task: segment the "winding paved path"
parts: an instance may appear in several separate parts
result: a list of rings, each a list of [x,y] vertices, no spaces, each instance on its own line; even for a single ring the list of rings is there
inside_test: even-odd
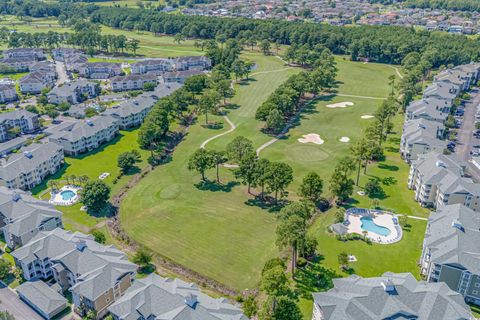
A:
[[[232,132],[236,129],[236,125],[225,115],[223,117],[228,124],[230,125],[230,129],[226,131],[211,137],[204,141],[200,146],[201,149],[204,149],[205,147],[209,142]]]
[[[393,66],[389,66],[394,69],[397,75],[400,79],[403,79],[404,77],[400,72],[398,68]]]

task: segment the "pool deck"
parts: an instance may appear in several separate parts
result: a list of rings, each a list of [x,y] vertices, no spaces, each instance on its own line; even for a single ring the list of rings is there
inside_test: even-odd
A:
[[[62,206],[69,206],[74,204],[78,202],[80,198],[78,193],[81,188],[77,186],[67,185],[54,192],[51,193],[51,198],[49,202],[55,205]],[[66,191],[70,191],[74,193],[75,194],[72,198],[67,200],[63,199],[62,195],[63,194],[61,193]]]
[[[399,241],[402,237],[401,230],[402,229],[395,225],[393,221],[394,215],[385,212],[380,214],[376,213],[372,215],[373,222],[378,225],[386,228],[390,230],[390,234],[386,236],[383,236],[373,232],[365,230],[361,228],[362,223],[361,219],[362,217],[361,215],[351,214],[348,215],[348,221],[350,222],[348,226],[348,233],[355,233],[363,235],[365,231],[367,232],[366,236],[372,241],[377,243],[384,244],[388,244],[393,243]]]

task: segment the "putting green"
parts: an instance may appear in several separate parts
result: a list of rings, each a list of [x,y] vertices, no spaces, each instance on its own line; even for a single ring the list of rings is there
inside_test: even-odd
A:
[[[291,145],[287,146],[285,152],[287,156],[291,161],[312,162],[321,161],[325,160],[329,157],[329,153],[323,150],[322,150],[321,146],[307,145]]]

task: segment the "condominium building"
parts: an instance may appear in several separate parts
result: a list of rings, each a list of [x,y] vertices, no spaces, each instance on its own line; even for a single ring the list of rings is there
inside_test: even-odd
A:
[[[131,70],[132,74],[145,74],[160,75],[166,72],[173,71],[174,67],[174,63],[168,59],[148,59],[146,60],[142,60],[135,63],[131,66]]]
[[[157,85],[158,81],[157,76],[150,74],[130,74],[132,75],[118,76],[111,78],[111,84],[112,90],[116,92],[120,91],[137,90],[143,90],[146,84],[150,84]]]
[[[159,319],[166,320],[189,319],[199,319],[212,320],[216,319],[229,320],[248,320],[239,307],[233,305],[226,298],[213,298],[201,292],[195,284],[185,282],[179,279],[164,278],[154,274],[152,274],[145,278],[135,280],[133,284],[125,293],[125,294],[109,307],[109,310],[115,320],[146,319]]]
[[[313,294],[314,302],[312,320],[391,320],[395,319],[436,320],[474,320],[472,313],[460,294],[452,290],[444,283],[430,283],[423,281],[418,281],[409,273],[396,273],[386,272],[381,277],[365,278],[355,275],[345,278],[333,279],[333,288],[327,291]]]
[[[118,120],[119,128],[123,130],[132,127],[139,126],[143,121],[156,102],[157,100],[150,96],[143,95],[123,102],[118,105],[111,108],[107,108],[103,114],[110,116]]]
[[[116,76],[122,75],[123,73],[120,63],[100,62],[94,62],[90,63],[86,63],[79,67],[79,75],[86,78],[93,79],[105,79]]]
[[[0,113],[0,142],[7,141],[10,137],[9,130],[14,128],[18,128],[21,133],[30,133],[34,132],[40,128],[39,116],[36,114],[27,111],[23,109],[19,109],[11,112]]]
[[[426,230],[421,259],[421,272],[429,282],[444,282],[453,290],[457,291],[464,297],[466,302],[480,305],[480,214],[460,204],[443,206],[436,211],[431,213]]]
[[[204,71],[193,69],[191,70],[182,71],[168,72],[164,73],[162,76],[165,83],[178,83],[183,84],[187,78],[196,75],[204,74]]]
[[[46,177],[55,173],[61,168],[64,158],[63,149],[61,145],[54,143],[35,143],[25,147],[21,148],[18,153],[5,157],[0,160],[0,185],[4,186],[10,189],[16,189],[29,190],[42,182]]]
[[[48,72],[43,70],[39,70],[30,73],[21,78],[19,82],[20,88],[21,93],[33,94],[37,94],[41,93],[43,89],[50,88],[54,86],[55,78]]]
[[[55,207],[47,202],[33,197],[29,194],[20,190],[11,190],[4,187],[0,187],[0,228],[2,228],[5,241],[8,247],[12,249],[22,246],[28,242],[41,231],[50,231],[58,227],[63,227],[62,222],[62,213],[54,208]]]
[[[12,49],[8,49],[2,52],[5,59],[14,58],[28,58],[36,60],[41,60],[45,59],[45,55],[43,51],[43,49],[37,48],[14,48]]]
[[[432,121],[436,121],[442,123],[446,120],[450,112],[452,104],[449,100],[441,99],[437,97],[430,97],[414,101],[406,107],[406,120],[423,119]]]
[[[83,316],[90,310],[94,311],[98,319],[102,319],[108,312],[107,308],[122,296],[130,286],[136,273],[137,266],[129,261],[124,253],[112,246],[102,245],[94,241],[93,237],[79,232],[72,232],[58,228],[54,230],[41,232],[30,241],[22,247],[12,252],[16,265],[22,269],[24,276],[27,281],[53,278],[60,287],[71,292],[73,304],[76,312]]]
[[[14,84],[0,84],[0,103],[4,103],[11,102],[18,100],[18,97],[15,86]]]
[[[423,118],[418,118],[418,119],[406,121],[404,125],[400,145],[400,152],[405,161],[409,162],[412,160],[416,160],[418,155],[434,151],[442,152],[446,149],[447,145],[446,141],[443,140],[445,135],[445,126],[439,122],[427,120]]]
[[[53,104],[59,104],[65,102],[71,104],[76,104],[81,102],[87,99],[95,97],[99,95],[100,91],[99,85],[97,83],[85,80],[77,80],[54,87],[47,95],[48,101]]]
[[[184,57],[179,57],[174,59],[174,62],[175,70],[179,71],[194,70],[205,70],[210,68],[211,66],[211,61],[208,57],[204,56],[182,56]]]
[[[63,147],[65,154],[75,156],[85,152],[93,150],[97,148],[102,144],[111,140],[119,133],[119,121],[113,117],[108,115],[103,116],[97,116],[83,120],[68,121],[52,127],[45,131],[49,137],[49,141],[57,143]]]

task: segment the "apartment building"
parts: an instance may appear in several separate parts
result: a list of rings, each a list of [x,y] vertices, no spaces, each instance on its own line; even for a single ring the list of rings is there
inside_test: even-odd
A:
[[[123,71],[120,63],[100,62],[96,62],[88,63],[88,62],[83,65],[79,67],[79,75],[86,78],[93,79],[107,79],[111,77],[122,75]]]
[[[154,273],[145,278],[135,280],[132,286],[126,291],[124,295],[108,308],[114,320],[146,319],[160,319],[165,320],[188,319],[201,319],[248,320],[239,307],[233,305],[226,298],[213,298],[201,292],[195,284],[185,282],[179,279],[162,278]],[[144,303],[149,300],[152,303]]]
[[[137,266],[129,261],[124,253],[112,246],[106,246],[95,242],[92,236],[57,228],[51,231],[43,231],[22,247],[12,252],[16,265],[23,270],[24,277],[28,281],[53,278],[63,291],[69,290],[72,294],[72,299],[75,311],[83,317],[90,310],[96,311],[97,319],[102,319],[108,312],[107,308],[121,297],[130,286],[136,273]]]
[[[162,76],[165,83],[178,83],[183,84],[187,78],[196,75],[204,74],[204,71],[193,69],[191,70],[182,71],[168,72],[164,73]]]
[[[39,116],[36,114],[27,111],[23,109],[19,109],[11,112],[0,113],[0,142],[10,139],[9,129],[16,128],[20,129],[20,133],[30,133],[34,132],[40,128]]]
[[[65,62],[66,58],[76,55],[79,55],[84,54],[80,50],[72,48],[56,48],[52,50],[52,56],[54,60],[58,61]]]
[[[120,129],[124,130],[131,127],[139,126],[143,121],[156,102],[157,100],[150,96],[145,95],[141,95],[133,99],[131,99],[121,103],[118,105],[111,108],[107,108],[103,113],[105,115],[110,116],[118,120],[118,124]]]
[[[100,88],[97,83],[86,80],[75,80],[55,87],[47,94],[48,102],[54,104],[59,104],[65,102],[71,104],[76,104],[88,99],[98,96],[100,92]]]
[[[0,59],[0,71],[4,73],[9,72],[24,72],[29,71],[30,67],[37,63],[37,60],[32,58],[26,57],[13,57],[11,58],[6,58]]]
[[[55,80],[55,78],[47,71],[42,70],[38,70],[30,73],[21,78],[19,82],[20,90],[22,93],[31,94],[37,94],[41,93],[44,89],[53,87]]]
[[[411,273],[397,273],[386,272],[381,277],[365,278],[355,275],[344,278],[333,279],[333,288],[325,292],[313,293],[314,306],[313,307],[312,320],[347,320],[360,319],[364,320],[411,319],[425,320],[429,319],[442,320],[473,320],[474,318],[468,306],[460,294],[452,290],[444,283],[430,283],[423,281],[417,281]]]
[[[174,60],[175,71],[198,70],[206,70],[210,68],[211,68],[211,61],[208,57],[204,56],[182,56],[184,57],[179,57],[175,59]]]
[[[65,154],[75,156],[85,152],[93,150],[97,148],[102,144],[111,140],[119,133],[119,121],[113,117],[108,115],[103,116],[97,116],[83,120],[67,121],[56,126],[49,128],[46,132],[49,137],[49,141],[56,143],[62,146]]]
[[[413,160],[416,160],[419,154],[423,154],[432,151],[442,152],[446,149],[447,145],[446,141],[443,140],[445,135],[445,126],[439,122],[427,120],[423,118],[419,118],[407,121],[404,123],[400,145],[400,152],[403,159],[408,163]]]
[[[129,75],[112,77],[111,82],[111,87],[114,92],[134,90],[143,90],[146,83],[150,84],[157,85],[158,81],[157,76],[150,74],[131,74]]]
[[[18,94],[17,96],[15,85],[11,84],[0,84],[0,103],[5,103],[12,102],[18,100]]]
[[[434,82],[426,88],[423,94],[423,98],[434,98],[446,100],[450,105],[454,100],[461,92],[461,85],[454,84],[450,83],[440,82]]]
[[[174,63],[168,59],[149,59],[145,60],[141,60],[131,65],[131,74],[143,74],[160,75],[166,72],[173,71],[174,67]]]
[[[80,68],[85,64],[89,61],[88,60],[87,56],[82,53],[75,53],[71,55],[67,55],[63,57],[65,64],[66,70],[70,72],[79,72]]]
[[[4,186],[10,189],[16,189],[29,190],[42,182],[46,177],[55,173],[61,168],[64,159],[63,148],[59,145],[55,143],[36,143],[20,149],[18,153],[5,157],[0,160],[0,185]]]
[[[45,55],[43,51],[43,49],[37,48],[11,48],[13,49],[8,49],[2,52],[5,59],[14,58],[27,58],[37,60],[37,61],[45,59]]]
[[[421,260],[421,272],[428,282],[443,282],[447,284],[449,288],[459,293],[464,297],[466,302],[480,305],[480,214],[460,204],[442,206],[435,212],[431,212],[424,239]]]
[[[50,231],[58,227],[62,229],[62,213],[54,208],[54,206],[45,201],[40,200],[21,190],[11,190],[5,187],[0,187],[0,228],[2,229],[5,241],[8,247],[12,249],[22,246],[28,242],[41,231]]]
[[[449,116],[452,105],[451,101],[443,99],[436,97],[429,97],[414,101],[407,106],[405,114],[406,114],[406,120],[423,119],[439,122],[443,124],[448,117]]]

